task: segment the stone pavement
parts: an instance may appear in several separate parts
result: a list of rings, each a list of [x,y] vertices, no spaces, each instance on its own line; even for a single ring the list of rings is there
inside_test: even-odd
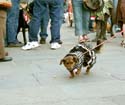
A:
[[[84,75],[85,71],[83,68],[81,75],[76,77],[73,79],[68,78],[69,74],[63,65],[59,65],[60,61],[77,42],[77,37],[74,36],[74,28],[70,28],[65,24],[64,24],[61,31],[63,43],[62,48],[55,50],[51,50],[49,45],[50,35],[47,40],[47,44],[42,45],[38,48],[33,50],[25,51],[21,50],[21,48],[7,48],[10,54],[13,58],[13,62],[0,63],[0,105],[125,105],[125,49],[121,47],[119,43],[121,42],[122,37],[118,35],[114,40],[109,41],[105,44],[103,52],[101,54],[97,54],[97,62],[92,69],[90,75]],[[94,38],[95,34],[90,34],[90,38]],[[22,41],[21,32],[19,36]],[[94,46],[95,46],[95,43],[90,43]],[[48,31],[50,34],[49,30]]]

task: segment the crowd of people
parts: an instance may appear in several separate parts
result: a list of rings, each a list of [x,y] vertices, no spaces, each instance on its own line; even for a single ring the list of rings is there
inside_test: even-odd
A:
[[[8,47],[21,47],[22,50],[26,50],[33,49],[40,46],[40,44],[44,44],[46,43],[46,39],[48,36],[47,30],[49,19],[50,21],[50,30],[51,34],[50,47],[52,49],[57,49],[61,47],[62,43],[60,30],[63,22],[64,15],[64,11],[68,11],[64,9],[64,5],[65,3],[70,1],[72,8],[73,15],[74,19],[75,31],[75,35],[78,36],[78,43],[83,43],[89,40],[88,36],[87,36],[90,32],[89,27],[90,21],[90,17],[92,13],[92,12],[91,8],[86,8],[86,0],[34,0],[33,3],[32,17],[29,23],[28,24],[28,36],[29,40],[25,45],[21,42],[18,39],[18,29],[20,5],[20,3],[28,3],[28,0],[11,0],[12,4],[11,8],[0,7],[0,24],[1,22],[0,31],[0,62],[11,61],[12,59],[5,50],[5,46]],[[120,26],[120,27],[122,31],[123,39],[121,43],[124,47],[125,45],[125,11],[124,13],[125,7],[125,0],[102,0],[101,4],[102,8],[98,11],[96,9],[93,13],[95,15],[96,19],[97,28],[96,33],[96,41],[98,46],[98,40],[101,43],[108,38],[106,38],[106,24],[109,18],[110,18],[111,22],[111,37],[115,34],[112,30],[115,26]],[[40,36],[40,40],[39,42],[38,36],[38,32]],[[91,3],[91,0],[88,1]],[[98,1],[100,0],[96,0],[94,1]],[[96,7],[92,7],[92,9],[94,8]]]

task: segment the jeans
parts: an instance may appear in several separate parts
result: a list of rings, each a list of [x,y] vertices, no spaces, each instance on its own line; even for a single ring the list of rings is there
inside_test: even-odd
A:
[[[7,43],[12,43],[10,42],[14,43],[17,43],[18,41],[16,36],[17,36],[18,21],[19,17],[19,1],[21,0],[12,0],[12,2],[13,6],[9,9],[8,8],[7,15],[6,30],[7,39]]]
[[[41,28],[40,26],[41,30],[40,28],[40,34],[39,32],[40,37],[46,39],[48,36],[47,31],[48,21],[49,23],[49,19],[48,8],[47,11],[44,15],[41,21]]]
[[[116,14],[117,4],[118,4],[118,0],[113,0],[113,6],[115,14]]]
[[[36,0],[34,1],[33,16],[31,22],[29,24],[29,39],[30,43],[32,41],[38,41],[38,39],[37,34],[38,34],[41,23],[41,20],[44,18],[42,17],[47,15],[45,15],[46,13],[49,5],[49,14],[51,21],[51,28],[50,26],[51,34],[51,39],[50,43],[55,42],[59,42],[60,40],[60,30],[61,24],[60,26],[61,14],[61,10],[62,10],[61,6],[63,2],[63,0]]]
[[[75,24],[75,35],[77,36],[81,35],[85,35],[89,33],[89,24],[90,16],[90,12],[84,8],[83,4],[83,0],[72,0],[73,11]]]

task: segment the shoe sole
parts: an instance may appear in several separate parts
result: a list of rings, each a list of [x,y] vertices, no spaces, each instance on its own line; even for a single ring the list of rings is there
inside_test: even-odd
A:
[[[52,48],[50,49],[55,50],[61,48],[61,46],[57,48]]]
[[[27,49],[23,49],[22,47],[22,50],[29,50],[34,49],[39,47],[41,46],[36,46],[38,47],[34,47]]]
[[[59,49],[61,47],[57,48],[50,48],[53,50]]]

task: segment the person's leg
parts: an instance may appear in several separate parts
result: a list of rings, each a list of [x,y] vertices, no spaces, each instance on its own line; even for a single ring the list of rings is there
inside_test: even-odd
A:
[[[56,49],[60,48],[62,43],[60,39],[60,29],[62,24],[61,20],[62,22],[62,13],[63,9],[62,6],[64,2],[63,0],[51,0],[47,3],[49,3],[49,13],[51,21],[51,28],[50,26],[51,34],[51,38],[50,42],[51,46],[51,49]]]
[[[121,23],[120,21],[121,30],[124,32],[120,33],[123,35],[123,40],[122,40],[121,44],[125,49],[125,11],[124,13],[125,9],[125,3],[121,4],[120,3],[120,7],[121,17]]]
[[[47,7],[47,10],[45,11],[47,11],[43,17],[41,21],[41,27],[39,35],[40,35],[41,39],[40,40],[40,44],[45,44],[46,42],[46,38],[48,37],[47,30],[49,19],[49,12]]]
[[[101,20],[96,20],[96,36],[95,40],[96,42],[99,38],[100,40],[101,28],[101,22],[102,24]]]
[[[7,26],[6,31],[7,37],[7,41],[8,45],[10,43],[18,43],[17,36],[16,38],[17,34],[18,23],[19,15],[19,0],[12,0],[12,2],[13,6],[9,9],[8,8],[7,19],[6,28]]]
[[[104,27],[103,28],[104,22],[105,21],[100,20],[96,20],[96,39],[95,37],[96,44],[96,48],[95,49],[96,53],[100,53],[102,46],[101,42],[102,44],[103,41],[103,37],[105,36],[102,35],[102,31]]]
[[[107,40],[106,33],[107,29],[106,31],[107,27],[107,24],[109,16],[108,14],[104,14],[104,19],[102,27],[101,36],[102,34],[102,40]]]
[[[113,0],[113,6],[115,15],[114,13],[115,16],[116,14],[117,7],[118,1],[118,0]]]
[[[43,17],[42,22],[41,20],[41,24],[40,37],[41,37],[46,39],[48,36],[47,32],[47,28],[49,20],[49,17],[47,20],[47,17]]]
[[[125,47],[125,24],[122,25],[123,35],[123,39],[121,43],[122,46]]]
[[[6,18],[4,15],[4,11],[0,10],[0,59],[5,57],[5,53],[4,42],[4,36],[5,32],[4,34],[5,26],[4,28],[5,23],[4,25],[5,21],[5,17]]]
[[[10,57],[8,57],[8,53],[6,52],[5,51],[4,44],[4,40],[6,33],[6,15],[7,15],[5,10],[0,9],[0,62],[12,61],[11,60],[13,59]]]
[[[64,5],[64,0],[62,0],[63,3],[61,3],[61,8],[62,6],[61,12],[61,16],[60,25],[62,25],[64,21],[64,7],[65,9]]]
[[[51,28],[50,26],[51,32],[51,39],[50,43],[57,42],[57,43],[60,42],[60,34],[61,22],[60,24],[62,17],[62,6],[63,0],[55,0],[54,2],[50,2],[49,6],[50,4],[49,9],[51,21]]]
[[[42,16],[46,14],[44,13],[48,11],[46,11],[47,5],[46,1],[39,0],[35,0],[34,3],[33,11],[33,15],[31,20],[29,24],[29,41],[26,45],[22,47],[23,50],[27,50],[32,49],[38,47],[39,47],[38,38],[38,34],[42,18],[44,17]]]
[[[125,25],[124,23],[122,28],[123,32],[123,38],[125,42]]]
[[[33,12],[33,16],[29,24],[29,40],[30,42],[34,41],[38,41],[38,35],[37,37],[38,34],[41,22],[42,18],[43,20],[43,14],[44,16],[46,11],[47,5],[45,3],[45,1],[37,0],[36,0],[34,2]]]
[[[72,0],[73,12],[75,24],[75,35],[78,36],[83,36],[88,34],[89,32],[89,24],[90,16],[90,12],[85,9],[83,5],[83,1],[82,0],[76,1],[77,0]]]
[[[116,17],[117,13],[116,15],[117,10],[118,0],[113,0],[113,7],[114,8],[110,9],[111,19],[111,37],[115,37],[115,34],[117,30],[117,27],[119,29],[118,25],[116,21]]]

